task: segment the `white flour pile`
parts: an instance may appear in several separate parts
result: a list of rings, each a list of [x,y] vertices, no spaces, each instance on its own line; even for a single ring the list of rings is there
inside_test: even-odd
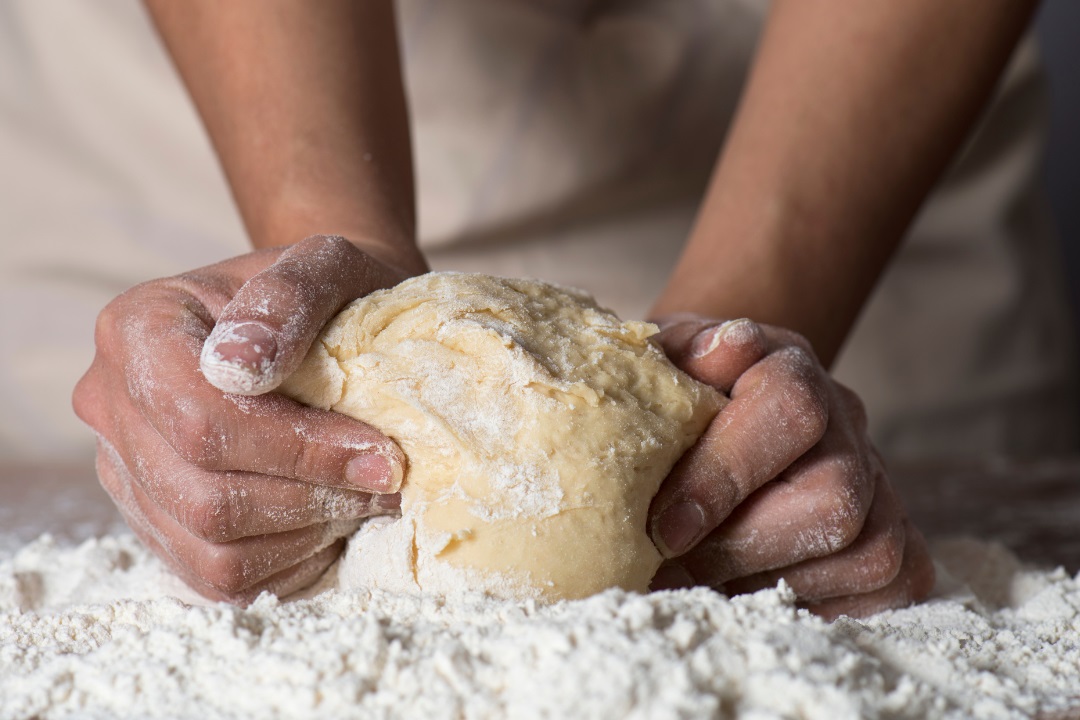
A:
[[[827,624],[796,610],[785,587],[731,600],[705,589],[639,596],[613,590],[592,598],[544,607],[471,598],[445,603],[383,593],[330,591],[313,599],[282,602],[266,594],[248,609],[189,605],[167,594],[193,599],[131,536],[120,534],[63,547],[46,536],[0,558],[0,718],[299,718],[303,717],[550,718],[980,718],[1080,718],[1080,585],[1064,573],[1027,570],[1001,547],[959,540],[936,548],[943,578],[934,601],[913,609]]]

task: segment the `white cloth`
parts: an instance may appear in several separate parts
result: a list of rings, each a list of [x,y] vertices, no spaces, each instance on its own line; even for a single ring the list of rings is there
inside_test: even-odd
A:
[[[585,288],[626,316],[640,316],[659,291],[681,248],[743,82],[765,9],[762,0],[502,2],[401,0],[401,34],[417,157],[421,239],[435,267],[536,276]],[[70,411],[70,389],[91,361],[93,317],[113,296],[140,281],[178,272],[246,251],[245,237],[204,133],[143,12],[134,0],[78,4],[57,0],[11,0],[0,5],[0,389],[0,458],[51,458],[88,452],[92,438]],[[917,454],[1044,451],[1077,441],[1069,423],[1071,349],[1045,212],[1033,187],[1039,144],[1041,89],[1034,50],[1027,44],[1018,54],[997,102],[980,134],[925,210],[867,308],[836,370],[867,399],[877,439],[890,451]]]

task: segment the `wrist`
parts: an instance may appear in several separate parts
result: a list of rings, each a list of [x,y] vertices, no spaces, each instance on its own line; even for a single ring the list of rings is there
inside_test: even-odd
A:
[[[805,268],[814,261],[806,258],[806,247],[812,245],[805,235],[793,230],[786,234],[774,234],[779,220],[743,223],[741,231],[724,226],[718,217],[702,224],[665,288],[648,315],[656,322],[684,321],[704,317],[719,321],[746,317],[756,322],[790,329],[808,338],[819,355],[829,364],[843,342],[850,315],[858,311],[853,307],[850,276],[842,274],[822,277],[814,270]],[[738,238],[738,243],[729,242],[729,238]]]
[[[252,244],[257,248],[277,247],[291,245],[313,235],[340,236],[377,260],[407,276],[418,275],[429,271],[429,267],[417,244],[411,215],[404,219],[394,218],[390,213],[380,212],[369,203],[354,202],[350,203],[325,201],[321,203],[301,203],[294,195],[288,203],[275,203],[273,212],[264,213],[260,221],[247,221]]]
[[[408,241],[391,242],[381,238],[376,238],[354,234],[334,233],[341,235],[359,249],[399,273],[404,277],[411,277],[429,272],[430,268],[423,254],[415,243]]]

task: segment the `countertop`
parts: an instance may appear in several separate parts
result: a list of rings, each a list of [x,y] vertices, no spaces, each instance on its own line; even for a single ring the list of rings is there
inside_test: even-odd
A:
[[[1032,461],[999,460],[964,464],[909,465],[892,469],[893,480],[913,520],[930,539],[954,536],[969,536],[1002,542],[1025,561],[1044,566],[1063,566],[1072,573],[1080,571],[1080,456]],[[47,531],[62,540],[77,541],[124,526],[108,497],[97,483],[90,464],[22,465],[0,463],[0,552],[7,552]]]

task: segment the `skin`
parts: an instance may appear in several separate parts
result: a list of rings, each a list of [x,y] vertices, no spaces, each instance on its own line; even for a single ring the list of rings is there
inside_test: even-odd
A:
[[[933,587],[934,572],[924,539],[908,520],[890,485],[882,460],[869,440],[865,409],[856,394],[830,378],[805,338],[789,330],[742,319],[720,324],[700,316],[683,314],[664,319],[664,329],[658,339],[676,365],[731,397],[697,444],[682,457],[653,501],[650,530],[666,560],[653,582],[653,589],[670,589],[702,584],[736,594],[774,586],[782,578],[790,584],[803,605],[828,618],[843,614],[864,615],[923,599]]]
[[[717,323],[682,320],[688,329],[668,328],[661,342],[684,371],[731,394],[733,401],[669,478],[653,504],[652,534],[670,561],[656,580],[665,588],[703,583],[735,592],[755,589],[784,576],[811,609],[829,617],[904,605],[929,593],[934,573],[922,538],[905,518],[866,434],[865,414],[857,397],[824,374],[916,211],[957,150],[985,104],[1037,3],[1025,1],[835,3],[830,0],[779,0],[773,4],[747,87],[688,244],[652,314],[657,319],[688,311],[709,318],[753,317],[765,342],[751,350],[727,337],[713,352],[724,358],[688,358],[682,333],[695,330],[702,339]]]
[[[743,593],[787,580],[805,606],[829,618],[905,605],[929,593],[934,573],[922,538],[907,520],[866,432],[865,413],[857,397],[828,376],[827,369],[915,211],[974,123],[1033,8],[1031,2],[985,0],[837,3],[826,0],[780,0],[774,4],[744,98],[684,254],[652,315],[664,330],[657,339],[678,366],[732,398],[701,439],[676,466],[654,500],[649,531],[668,560],[653,584],[656,588],[701,584]],[[360,517],[393,511],[406,460],[387,438],[361,423],[290,403],[271,391],[302,359],[319,328],[349,300],[428,269],[416,246],[411,153],[392,8],[389,2],[261,0],[148,2],[147,6],[209,130],[254,245],[265,250],[134,288],[110,304],[99,319],[96,361],[75,391],[75,410],[100,434],[98,464],[103,483],[139,536],[196,589],[213,598],[245,603],[263,588],[283,592],[307,585],[331,562]]]
[[[210,385],[200,365],[201,350],[214,329],[236,322],[263,328],[279,339],[270,372],[282,378],[298,365],[320,328],[351,298],[399,283],[405,276],[340,238],[316,237],[287,248],[255,252],[173,278],[153,281],[133,288],[110,303],[97,319],[95,361],[75,389],[75,411],[99,433],[97,465],[100,479],[135,532],[196,590],[213,599],[245,603],[266,588],[283,594],[309,585],[341,551],[339,539],[355,530],[359,518],[397,512],[406,459],[397,446],[375,429],[338,414],[308,408],[271,392],[243,397]],[[244,361],[256,355],[249,347],[240,347]],[[292,322],[302,305],[301,323]],[[258,361],[248,367],[267,368]]]

